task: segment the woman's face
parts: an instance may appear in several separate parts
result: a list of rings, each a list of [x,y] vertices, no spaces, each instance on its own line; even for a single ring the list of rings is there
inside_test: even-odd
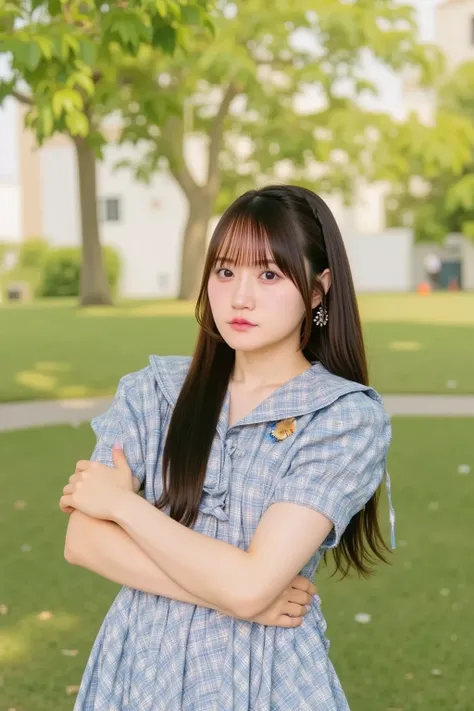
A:
[[[259,350],[286,340],[294,340],[299,345],[301,323],[305,314],[304,301],[299,291],[290,278],[285,276],[272,260],[271,255],[267,255],[269,262],[268,267],[246,265],[236,266],[228,261],[219,262],[212,270],[208,283],[208,295],[213,316],[219,333],[230,347],[236,350],[245,351]],[[241,319],[250,322],[253,326],[239,327],[230,323],[235,319]],[[320,303],[317,295],[313,301],[313,307]],[[309,263],[307,269],[309,274]]]

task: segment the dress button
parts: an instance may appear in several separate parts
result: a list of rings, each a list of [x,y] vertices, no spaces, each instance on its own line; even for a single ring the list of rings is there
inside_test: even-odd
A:
[[[236,445],[232,442],[229,442],[226,444],[226,448],[229,454],[233,454],[234,453],[236,449]]]

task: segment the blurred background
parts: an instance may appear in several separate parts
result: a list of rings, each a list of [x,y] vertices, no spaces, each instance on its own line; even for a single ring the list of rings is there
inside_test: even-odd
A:
[[[469,501],[473,495],[474,335],[474,0],[345,0],[280,0],[275,8],[265,0],[207,1],[203,0],[67,0],[0,0],[0,711],[62,711],[71,710],[90,647],[118,586],[63,561],[66,521],[56,504],[78,458],[89,458],[94,442],[89,419],[106,408],[122,374],[147,366],[149,354],[191,354],[197,331],[193,308],[206,248],[219,214],[244,190],[272,182],[294,182],[318,192],[332,208],[343,234],[358,294],[372,380],[393,417],[394,436],[389,461],[397,520],[397,550],[371,580],[337,582],[326,570],[317,574],[334,662],[353,711],[473,711],[472,653],[474,624]],[[381,494],[382,528],[388,533],[386,497]]]

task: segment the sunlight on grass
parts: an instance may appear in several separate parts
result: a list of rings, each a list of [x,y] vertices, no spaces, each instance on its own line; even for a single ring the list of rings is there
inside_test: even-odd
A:
[[[0,332],[9,334],[0,352],[0,402],[7,402],[62,398],[81,398],[113,395],[120,378],[126,373],[138,370],[148,365],[148,354],[192,354],[198,329],[194,316],[194,302],[169,299],[120,301],[115,306],[80,309],[75,300],[43,301],[28,308],[0,308]],[[415,294],[358,294],[373,385],[383,393],[445,393],[447,381],[457,381],[457,393],[474,394],[474,370],[470,364],[474,343],[474,293],[451,293]]]
[[[432,324],[452,326],[457,325],[474,325],[474,295],[468,292],[454,293],[439,292],[425,295],[420,295],[416,293],[359,295],[358,300],[362,319],[365,323],[372,322],[399,322]]]
[[[38,615],[28,615],[24,617],[14,625],[9,628],[0,631],[0,663],[11,662],[26,661],[27,656],[31,652],[38,642],[43,642],[48,633],[61,632],[69,632],[78,626],[80,618],[69,614],[61,613],[46,620],[39,619]]]
[[[40,298],[29,301],[4,301],[0,303],[0,310],[23,310],[21,311],[35,310],[48,308],[63,309],[70,309],[78,306],[78,300],[73,297],[51,297],[49,298]]]
[[[22,371],[15,374],[15,378],[16,382],[33,390],[47,392],[55,389],[57,382],[57,378],[35,371]]]
[[[72,363],[48,362],[37,362],[34,367],[37,371],[50,372],[68,372],[72,370]]]
[[[58,387],[56,390],[56,394],[58,398],[67,398],[86,397],[90,394],[95,394],[95,392],[90,388],[86,386],[76,385],[70,385],[68,386]]]
[[[189,316],[194,314],[195,305],[194,301],[188,301],[173,300],[164,302],[156,301],[135,307],[122,308],[112,307],[94,307],[82,309],[77,316],[85,317],[104,318],[120,316],[122,318],[132,318],[136,316],[150,317],[165,316]]]
[[[421,350],[422,346],[421,343],[412,341],[395,341],[391,342],[389,346],[391,350],[398,351],[416,351]]]
[[[141,306],[130,310],[130,314],[148,316],[171,315],[186,315],[184,316],[194,315],[195,305],[194,301],[172,301],[174,302],[160,303],[159,302]]]
[[[9,632],[4,630],[0,632],[0,662],[15,661],[23,661],[29,651],[29,646],[27,638],[23,629],[21,629],[14,632]]]
[[[20,384],[28,387],[34,390],[53,394],[57,398],[77,398],[86,397],[90,394],[96,394],[88,385],[78,384],[60,385],[58,378],[45,373],[63,373],[70,372],[73,368],[72,364],[49,361],[35,363],[35,371],[23,371],[16,374],[16,381]]]
[[[123,316],[126,312],[121,309],[117,307],[112,306],[108,307],[104,306],[96,306],[94,307],[85,307],[80,310],[77,314],[78,317],[106,317]]]

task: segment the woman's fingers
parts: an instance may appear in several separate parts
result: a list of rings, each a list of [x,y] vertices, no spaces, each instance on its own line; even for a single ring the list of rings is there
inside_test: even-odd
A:
[[[303,576],[297,576],[290,586],[285,592],[286,598],[286,602],[284,606],[284,613],[279,617],[278,626],[287,627],[297,627],[301,625],[305,617],[311,609],[313,602],[313,595],[316,595],[318,591],[317,587],[309,580]]]
[[[63,513],[71,513],[76,510],[72,506],[68,505],[63,501],[63,497],[62,496],[59,502],[59,507]]]
[[[301,605],[311,604],[313,600],[312,595],[309,593],[299,589],[291,588],[288,593],[288,598],[289,602],[298,603]]]
[[[306,605],[301,605],[297,603],[290,603],[286,606],[285,613],[296,617],[305,616],[309,611]]]
[[[72,507],[73,504],[72,495],[68,494],[65,494],[60,498],[59,505],[61,509],[66,509],[64,508]]]
[[[300,575],[295,578],[291,585],[293,588],[307,592],[312,595],[317,594],[318,590],[314,583],[307,578]]]
[[[287,615],[282,615],[278,620],[278,626],[281,627],[291,628],[300,626],[303,621],[303,617],[291,617]]]

